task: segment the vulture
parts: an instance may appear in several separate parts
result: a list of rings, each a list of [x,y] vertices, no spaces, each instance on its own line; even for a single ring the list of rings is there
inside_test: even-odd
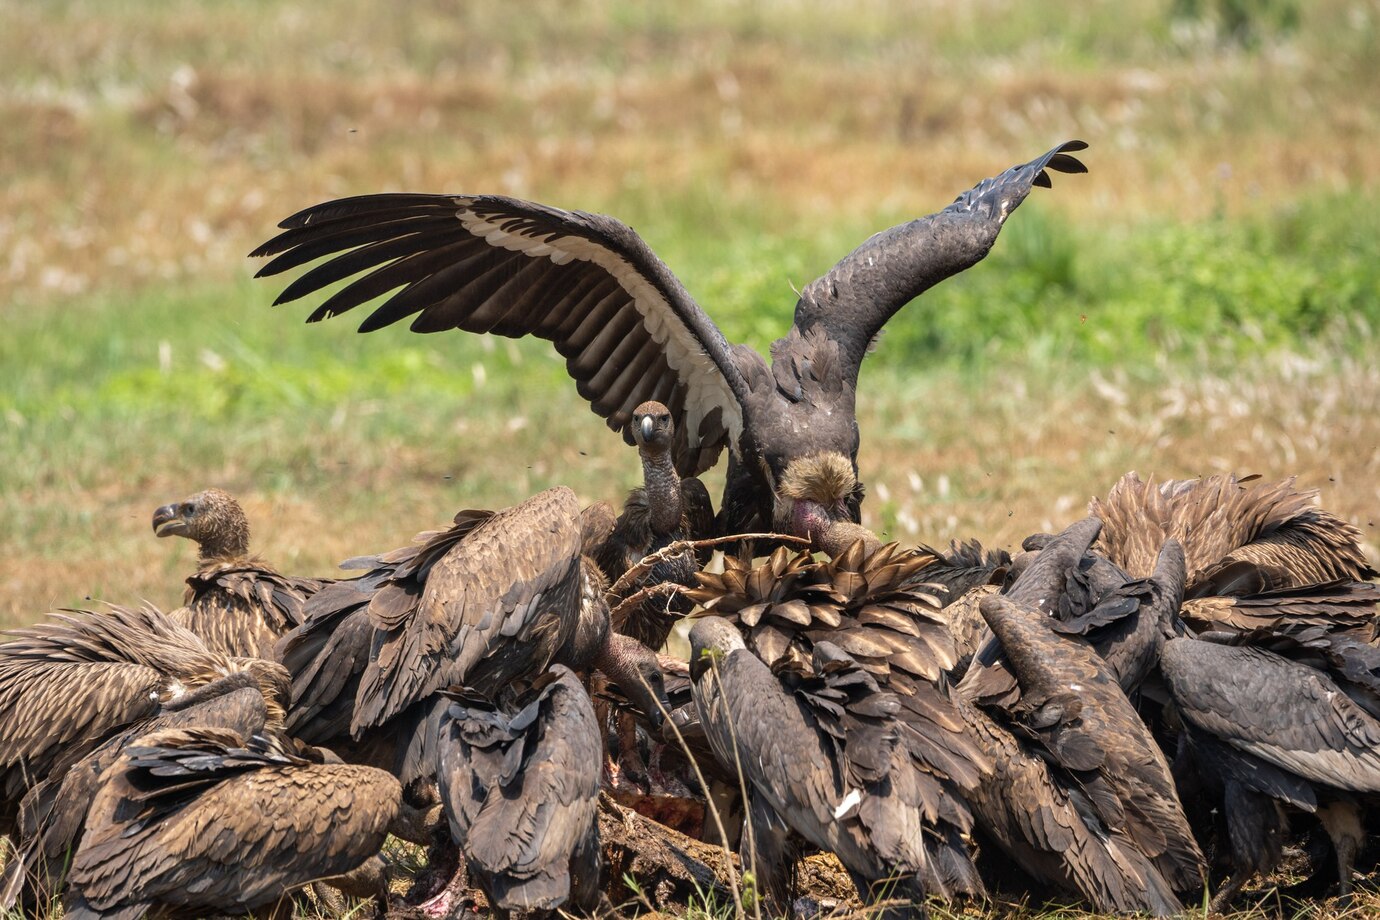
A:
[[[282,728],[281,707],[286,699],[266,699],[263,690],[248,672],[234,672],[161,705],[158,712],[119,731],[69,768],[55,772],[28,792],[19,805],[20,842],[16,858],[7,863],[0,891],[0,911],[11,910],[21,898],[26,910],[38,910],[41,905],[50,903],[84,830],[87,813],[99,787],[102,775],[132,742],[149,733],[167,729],[217,728],[232,731],[241,737]],[[269,713],[269,702],[274,704],[274,716]],[[286,690],[285,674],[280,689]]]
[[[827,562],[816,562],[808,551],[792,554],[782,546],[755,565],[728,555],[723,574],[700,573],[692,599],[742,632],[745,658],[758,658],[769,679],[786,681],[792,689],[779,689],[785,699],[804,694],[809,698],[799,718],[811,718],[812,708],[846,698],[859,713],[885,713],[885,732],[896,734],[894,774],[905,822],[919,820],[923,829],[915,890],[946,897],[984,894],[965,839],[974,824],[965,797],[990,777],[993,765],[969,734],[943,674],[954,665],[955,653],[938,601],[914,576],[934,557],[889,544],[869,553],[863,541],[855,541],[845,553]],[[782,754],[799,757],[815,783],[843,768],[837,759],[822,759],[808,749]],[[782,850],[758,840],[759,876],[779,892],[778,871],[762,864],[782,859]],[[794,743],[797,733],[776,728],[769,717],[758,714],[759,727],[779,745]],[[781,821],[818,846],[817,838],[793,825],[787,814],[771,821],[769,808],[754,824],[780,828]],[[845,658],[851,677],[832,683]],[[880,756],[875,747],[856,748],[856,756]],[[764,793],[765,799],[751,803],[755,813],[774,800]],[[844,731],[851,718],[820,731]],[[708,724],[702,703],[696,698],[701,724]],[[783,775],[762,779],[765,783],[789,782]],[[719,757],[732,749],[715,744]],[[900,860],[913,856],[886,850]],[[889,847],[884,836],[876,845]]]
[[[958,661],[948,672],[951,682],[961,680],[973,656],[991,634],[978,611],[981,598],[998,590],[1000,582],[1011,562],[1010,555],[1003,549],[984,549],[976,539],[961,542],[951,541],[948,551],[942,552],[922,544],[917,549],[933,556],[935,560],[916,572],[916,580],[944,590],[936,595],[945,610]]]
[[[1058,614],[1067,604],[1070,578],[1101,528],[1096,518],[1088,518],[1047,543],[1005,593],[982,598],[979,610],[995,637],[978,655],[960,689],[977,700],[1005,727],[1048,758],[1088,810],[1090,819],[1142,853],[1146,868],[1154,870],[1156,890],[1185,892],[1202,886],[1203,858],[1178,799],[1168,763],[1118,681],[1119,671]],[[1153,615],[1159,637],[1182,577],[1182,560],[1171,543],[1157,566],[1158,578],[1149,605],[1137,600],[1137,618]],[[1133,626],[1111,633],[1125,641],[1118,656],[1115,641],[1107,653],[1128,669],[1140,669],[1148,647],[1153,658],[1159,642]],[[995,670],[1009,675],[1014,691],[999,680],[1000,693],[991,692],[990,674]],[[1154,911],[1162,914],[1171,902],[1163,898]],[[1131,606],[1117,601],[1105,606]]]
[[[613,583],[648,556],[676,541],[700,539],[713,535],[714,513],[708,491],[699,479],[679,476],[670,457],[675,428],[670,411],[660,402],[649,401],[634,409],[631,429],[642,461],[644,486],[632,491],[611,532],[597,552],[596,559],[607,578]],[[684,598],[673,594],[669,597],[649,597],[612,627],[621,634],[632,636],[653,650],[662,649],[678,614],[688,613],[692,606]],[[686,552],[656,563],[644,577],[635,581],[630,590],[668,583],[689,587],[695,587],[694,574],[707,557]]]
[[[256,659],[237,659],[212,652],[193,634],[153,608],[134,609],[112,606],[105,612],[71,610],[58,613],[37,625],[9,632],[10,639],[0,644],[0,740],[0,833],[13,834],[19,801],[34,786],[52,776],[59,776],[113,735],[161,713],[199,700],[202,689],[242,672],[263,691],[263,698],[274,718],[283,719],[280,701],[288,695],[287,676],[279,665]]]
[[[356,738],[452,684],[489,693],[515,680],[539,675],[554,661],[577,668],[598,667],[645,703],[646,712],[659,712],[659,669],[653,652],[611,634],[603,595],[606,585],[596,565],[582,555],[581,513],[573,491],[558,486],[499,512],[461,512],[450,529],[425,535],[412,546],[380,558],[383,563],[397,566],[381,583],[366,607],[371,630],[370,651],[361,673],[350,728]]]
[[[1034,882],[1082,898],[1098,913],[1140,913],[1171,917],[1183,913],[1183,905],[1152,860],[1123,828],[1105,824],[1079,784],[1041,750],[956,693],[952,698],[968,733],[993,764],[993,778],[967,793],[966,801],[973,814],[979,841],[991,841],[995,848],[983,851],[985,875],[1009,879],[1010,865],[1000,862],[1003,855]]]
[[[1317,492],[1296,489],[1293,478],[1269,482],[1223,474],[1192,480],[1144,481],[1130,472],[1115,485],[1105,500],[1093,500],[1092,510],[1107,522],[1099,543],[1108,556],[1134,574],[1144,574],[1153,563],[1152,549],[1171,537],[1182,545],[1187,567],[1185,598],[1179,614],[1192,630],[1247,632],[1313,625],[1365,644],[1380,641],[1380,586],[1366,582],[1377,576],[1360,547],[1359,530],[1316,505]]]
[[[1361,533],[1353,526],[1316,506],[1317,491],[1296,489],[1294,477],[1272,482],[1261,481],[1258,476],[1216,475],[1193,480],[1142,481],[1134,471],[1121,478],[1105,500],[1094,499],[1089,510],[1105,523],[1099,545],[1108,558],[1136,577],[1149,575],[1161,546],[1170,538],[1181,543],[1187,566],[1186,597],[1193,598],[1219,594],[1245,571],[1253,572],[1256,582],[1252,593],[1342,582],[1364,582],[1379,575],[1368,563],[1359,544]]]
[[[532,335],[552,342],[591,408],[632,444],[631,413],[648,399],[665,403],[676,422],[671,458],[681,476],[696,476],[714,465],[725,446],[731,453],[718,524],[721,533],[759,532],[776,519],[775,496],[792,462],[821,453],[838,454],[855,469],[859,438],[855,414],[856,384],[863,358],[887,321],[920,293],[985,258],[1006,219],[1035,186],[1050,187],[1050,172],[1083,173],[1087,168],[1071,154],[1087,147],[1073,140],[966,191],[944,210],[877,233],[800,292],[790,330],[770,346],[771,363],[745,345],[731,345],[673,274],[631,228],[613,218],[494,195],[380,194],[341,199],[310,207],[281,221],[282,232],[253,251],[252,257],[276,256],[257,274],[276,275],[325,258],[282,291],[276,303],[289,302],[352,278],[311,312],[310,322],[337,315],[391,293],[358,327],[364,333],[410,317],[413,332],[455,329],[515,337]],[[858,520],[861,489],[848,500],[847,516]]]
[[[1148,578],[1134,579],[1109,560],[1090,550],[1102,524],[1091,516],[1071,526],[1058,536],[1039,535],[1024,541],[1029,550],[1009,563],[1004,595],[1049,615],[1051,628],[1060,634],[1083,637],[1104,663],[1125,694],[1133,696],[1154,669],[1165,624],[1177,613],[1183,597],[1184,575],[1181,553],[1162,557]],[[1003,656],[1003,644],[989,636],[974,658],[974,665],[964,677],[963,688],[968,697],[986,706],[1015,704],[1021,694],[1016,679]]]
[[[927,830],[918,772],[912,768],[895,722],[901,704],[844,651],[826,640],[815,643],[809,668],[787,664],[772,669],[748,649],[738,628],[720,617],[700,618],[690,630],[693,693],[700,720],[717,758],[726,769],[740,769],[750,790],[752,829],[746,855],[766,893],[776,894],[786,828],[839,857],[866,904],[899,900],[901,906],[885,911],[888,916],[923,916],[928,881],[939,877],[924,844]]]
[[[1348,896],[1353,860],[1364,837],[1357,795],[1380,793],[1380,719],[1352,699],[1327,673],[1264,648],[1224,644],[1179,634],[1164,643],[1159,664],[1183,727],[1176,770],[1184,785],[1206,794],[1224,821],[1231,873],[1212,899],[1211,910],[1222,911],[1252,877],[1271,872],[1280,862],[1287,826],[1286,807],[1315,814],[1335,847],[1342,896]],[[1263,641],[1263,636],[1247,636],[1246,641]],[[1243,637],[1227,636],[1229,642],[1242,642]]]
[[[505,918],[509,911],[576,909],[589,914],[598,904],[601,861],[596,816],[600,786],[602,735],[589,697],[574,673],[557,663],[525,690],[500,703],[457,689],[447,694],[452,700],[440,722],[437,771],[438,785],[453,837],[466,856],[471,873],[479,879],[494,914]]]
[[[182,536],[199,544],[199,569],[189,577],[182,607],[169,614],[174,620],[200,636],[210,649],[228,655],[271,659],[278,639],[302,622],[304,602],[322,586],[318,580],[282,575],[249,552],[249,523],[239,503],[225,491],[213,487],[178,502],[159,507],[153,514],[153,530],[158,537]]]
[[[606,534],[597,505],[581,513],[570,490],[556,487],[504,511],[461,511],[450,528],[419,534],[411,545],[389,553],[346,561],[345,567],[367,569],[362,577],[330,583],[307,603],[305,623],[283,639],[279,651],[292,679],[289,732],[308,743],[327,745],[344,759],[385,769],[397,776],[409,793],[394,834],[418,844],[434,844],[423,789],[435,775],[437,725],[448,704],[439,692],[455,686],[482,693],[495,693],[515,680],[532,680],[555,661],[580,670],[595,667],[612,677],[656,725],[666,707],[662,677],[655,654],[633,639],[610,633],[603,576],[581,550],[592,545],[591,534]]]
[[[314,762],[301,756],[283,737],[270,734],[245,738],[224,729],[167,729],[146,735],[129,746],[105,773],[86,820],[86,830],[73,858],[66,916],[72,920],[136,918],[146,916],[194,917],[268,910],[270,916],[290,916],[289,891],[314,881],[358,874],[377,896],[383,883],[382,865],[376,858],[398,809],[401,790],[394,776],[366,766]]]

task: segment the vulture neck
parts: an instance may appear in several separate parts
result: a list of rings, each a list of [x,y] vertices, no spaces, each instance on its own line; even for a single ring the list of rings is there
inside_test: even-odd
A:
[[[241,561],[249,556],[249,535],[248,528],[224,527],[204,536],[198,541],[199,559],[203,566],[219,563]]]
[[[642,461],[649,525],[655,536],[668,536],[680,530],[683,517],[680,480],[668,450],[653,450],[643,447],[638,449]]]
[[[880,540],[871,530],[861,525],[846,521],[835,521],[814,539],[815,546],[832,558],[839,556],[858,540],[863,540],[865,556],[871,556],[880,546]]]

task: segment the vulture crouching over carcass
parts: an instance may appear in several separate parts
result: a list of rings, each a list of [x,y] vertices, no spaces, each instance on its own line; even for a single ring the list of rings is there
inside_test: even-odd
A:
[[[303,604],[322,586],[319,580],[282,575],[249,552],[249,522],[237,501],[227,493],[213,487],[178,502],[159,507],[153,514],[153,530],[158,537],[181,536],[198,543],[200,568],[188,579],[183,606],[168,615],[201,638],[211,650],[232,656],[272,659],[277,641],[303,621]]]
[[[1307,622],[1371,643],[1380,637],[1375,615],[1380,589],[1368,582],[1378,574],[1365,557],[1357,528],[1317,506],[1317,491],[1297,489],[1292,478],[1271,482],[1222,474],[1191,480],[1144,481],[1130,472],[1115,485],[1105,500],[1094,500],[1089,509],[1106,522],[1099,544],[1108,557],[1134,575],[1147,575],[1164,540],[1175,539],[1183,548],[1187,572],[1182,618],[1193,629],[1248,631],[1282,624]]]
[[[1143,909],[1166,914],[1174,911],[1174,894],[1197,890],[1203,883],[1203,858],[1178,799],[1168,763],[1120,684],[1122,677],[1133,686],[1146,669],[1145,658],[1153,664],[1162,634],[1162,618],[1172,615],[1182,583],[1182,558],[1171,543],[1157,565],[1155,578],[1131,592],[1116,584],[1123,576],[1104,578],[1083,562],[1101,527],[1097,518],[1088,518],[1043,544],[1004,593],[983,598],[979,608],[995,638],[976,657],[960,689],[1012,733],[1042,753],[1065,778],[1067,792],[1084,805],[1090,825],[1117,839],[1119,848],[1139,851],[1130,868],[1134,874],[1154,873],[1147,891],[1160,892]],[[1102,641],[1110,660],[1103,658],[1082,632]],[[1141,628],[1143,618],[1155,629]]]
[[[67,610],[31,627],[13,630],[0,646],[0,790],[0,833],[13,834],[19,800],[35,785],[66,770],[113,735],[156,715],[166,708],[186,704],[201,688],[245,671],[247,682],[261,687],[266,704],[279,720],[283,715],[280,701],[287,693],[283,668],[260,659],[239,659],[211,652],[198,637],[153,608],[134,609],[112,606],[106,612]]]
[[[750,788],[752,833],[745,836],[743,851],[769,896],[779,897],[787,831],[794,831],[814,845],[836,854],[851,876],[865,904],[888,903],[887,916],[924,916],[928,882],[939,877],[923,842],[927,824],[915,775],[894,721],[901,704],[892,694],[881,692],[867,673],[842,650],[824,641],[815,645],[815,659],[807,669],[784,665],[772,670],[748,648],[737,628],[720,617],[698,619],[691,631],[693,694],[702,724],[719,763],[727,770],[740,770]]]
[[[506,917],[509,911],[591,911],[598,905],[601,862],[596,817],[602,761],[602,736],[589,697],[573,673],[563,665],[554,665],[524,692],[498,703],[457,690],[440,723],[437,780],[454,841],[460,845],[472,874],[479,879],[495,916]]]
[[[264,688],[248,672],[235,672],[161,704],[159,711],[120,730],[65,770],[57,770],[27,793],[19,805],[19,845],[14,857],[5,867],[4,881],[0,888],[0,911],[12,909],[17,903],[34,912],[57,895],[71,855],[81,841],[89,810],[105,772],[130,744],[145,735],[161,730],[213,728],[230,731],[243,738],[283,728],[281,706],[286,703],[287,675],[281,672],[280,693],[266,697]]]
[[[1222,911],[1252,877],[1272,871],[1280,862],[1288,828],[1286,806],[1316,815],[1334,846],[1342,897],[1350,893],[1352,862],[1364,838],[1358,796],[1380,792],[1380,720],[1352,700],[1328,674],[1265,649],[1219,643],[1180,635],[1165,642],[1159,663],[1184,728],[1176,767],[1186,787],[1206,792],[1224,824],[1232,872],[1213,897],[1212,910]]]
[[[220,729],[158,731],[133,742],[107,771],[86,819],[86,831],[73,859],[66,915],[69,920],[136,920],[140,917],[202,917],[212,914],[257,912],[274,918],[291,916],[290,891],[322,878],[351,890],[350,880],[359,875],[359,892],[386,897],[381,863],[376,857],[395,815],[401,791],[397,780],[383,771],[356,765],[311,762],[275,735],[246,738]]]
[[[455,687],[496,700],[516,682],[533,680],[554,663],[579,671],[598,669],[611,678],[656,725],[667,706],[657,655],[634,639],[611,632],[604,594],[607,585],[596,564],[584,554],[587,521],[572,490],[557,486],[502,511],[462,511],[449,529],[420,534],[412,546],[350,563],[370,569],[361,579],[334,583],[313,599],[306,624],[283,641],[283,660],[293,675],[293,714],[288,727],[314,741],[339,746],[345,756],[391,770],[409,788],[435,776],[437,727],[449,701],[441,693]],[[332,740],[344,735],[355,747]]]
[[[818,454],[835,454],[855,470],[860,437],[855,414],[857,380],[864,357],[887,321],[922,292],[984,259],[1005,222],[1035,186],[1050,187],[1050,172],[1083,173],[1087,168],[1071,154],[1087,147],[1082,141],[1070,141],[969,189],[943,210],[875,234],[800,292],[790,330],[770,346],[771,363],[747,346],[732,344],[637,233],[613,218],[494,195],[379,194],[317,204],[280,222],[284,231],[251,254],[276,257],[257,274],[273,276],[324,258],[281,292],[276,303],[289,302],[352,278],[311,313],[311,321],[335,316],[389,294],[360,325],[362,333],[408,319],[417,333],[452,329],[517,337],[532,335],[552,342],[591,408],[632,443],[629,427],[635,408],[651,399],[664,403],[676,422],[672,458],[679,475],[695,476],[712,467],[726,446],[731,453],[717,530],[724,534],[761,532],[776,519],[780,485],[793,462]],[[860,489],[844,509],[849,520],[859,521]]]
[[[792,554],[781,547],[756,564],[726,556],[723,574],[700,573],[701,586],[690,595],[709,612],[727,619],[742,633],[747,653],[758,657],[780,679],[800,688],[839,669],[841,654],[861,668],[864,674],[846,685],[851,705],[859,712],[893,710],[884,721],[898,741],[897,792],[906,808],[916,807],[925,831],[919,839],[924,855],[917,884],[930,895],[952,899],[983,896],[984,890],[966,841],[973,822],[965,798],[989,776],[993,767],[966,729],[943,674],[954,662],[954,650],[937,600],[913,576],[934,558],[889,544],[871,553],[858,540],[841,557],[818,563],[809,552]],[[755,833],[783,830],[782,819],[758,814],[765,802],[753,800]],[[778,866],[783,858],[780,846],[757,840],[758,862]],[[819,704],[843,691],[836,687],[830,690],[797,689]],[[779,870],[764,869],[760,877],[773,881]],[[732,763],[723,765],[730,776],[736,773]]]

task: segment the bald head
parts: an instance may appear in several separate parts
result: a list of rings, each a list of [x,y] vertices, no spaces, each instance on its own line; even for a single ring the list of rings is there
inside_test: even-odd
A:
[[[641,403],[633,412],[631,424],[634,441],[640,449],[654,453],[664,453],[670,450],[675,434],[674,423],[669,409],[663,404],[654,400]]]
[[[690,666],[692,680],[696,680],[710,668],[712,660],[724,658],[733,651],[747,649],[744,641],[737,628],[724,618],[711,616],[696,619],[689,633],[689,640],[691,645]]]

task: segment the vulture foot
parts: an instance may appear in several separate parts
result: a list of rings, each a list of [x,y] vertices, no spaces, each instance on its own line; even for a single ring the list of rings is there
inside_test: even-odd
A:
[[[428,846],[439,836],[445,836],[448,830],[443,808],[439,803],[421,808],[414,807],[404,801],[401,806],[397,817],[389,829],[391,835],[408,842],[422,846]]]
[[[1209,914],[1219,915],[1225,913],[1227,907],[1231,904],[1246,882],[1251,877],[1251,873],[1244,871],[1238,871],[1229,876],[1225,883],[1221,886],[1211,900],[1208,910]]]

